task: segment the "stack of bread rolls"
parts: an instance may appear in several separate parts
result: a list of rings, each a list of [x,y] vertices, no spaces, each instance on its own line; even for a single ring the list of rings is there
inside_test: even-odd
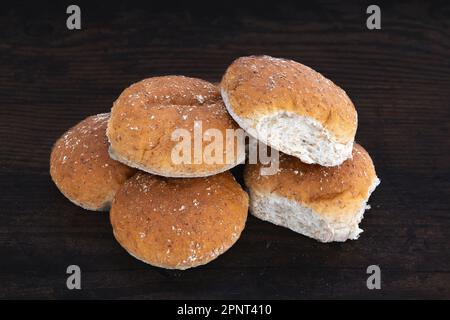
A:
[[[154,266],[171,269],[186,269],[208,263],[227,250],[236,242],[245,226],[248,209],[256,217],[288,228],[322,242],[356,240],[361,230],[358,226],[363,216],[368,198],[379,182],[371,158],[365,150],[354,142],[357,125],[357,116],[354,106],[344,91],[317,72],[297,62],[265,56],[252,56],[237,59],[227,68],[220,85],[182,76],[164,76],[145,79],[126,88],[114,103],[111,112],[88,117],[65,133],[54,145],[50,161],[50,174],[57,187],[72,202],[88,210],[109,211],[114,236],[124,249],[135,258]],[[226,136],[227,131],[244,130],[250,136],[280,152],[278,168],[274,174],[262,174],[262,163],[245,164],[244,179],[249,195],[240,187],[229,170],[246,161],[245,149],[235,143],[232,151],[225,147],[219,157],[229,161],[204,162],[202,155],[207,152],[209,139],[196,140],[194,134],[200,125],[202,133],[213,130]],[[200,161],[174,162],[174,153],[179,145],[175,132],[180,129],[192,134],[188,145],[194,155],[200,151]]]

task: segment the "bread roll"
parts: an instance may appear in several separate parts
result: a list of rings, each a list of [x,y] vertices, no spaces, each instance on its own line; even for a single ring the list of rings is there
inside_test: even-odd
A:
[[[223,99],[228,110],[237,123],[251,135],[268,145],[282,152],[297,157],[307,164],[317,163],[323,166],[334,166],[341,163],[351,156],[352,148],[357,127],[357,114],[351,101],[344,91],[319,73],[306,66],[291,60],[274,58],[267,56],[251,56],[237,59],[228,68],[221,81],[221,91]]]
[[[108,154],[108,141],[105,135],[109,113],[105,113],[89,117],[82,121],[59,138],[52,149],[50,161],[50,174],[57,187],[70,201],[88,210],[103,211],[108,210],[115,193],[124,182],[137,171],[111,159]]]
[[[218,88],[212,84],[202,80],[180,76],[164,76],[146,79],[132,85],[123,92],[115,102],[113,106],[107,132],[110,144],[110,153],[111,157],[128,165],[153,174],[170,177],[199,177],[213,175],[228,170],[245,160],[245,147],[238,148],[238,139],[234,139],[234,154],[227,153],[225,141],[223,147],[218,153],[222,153],[222,160],[215,163],[208,163],[202,155],[206,154],[206,148],[212,141],[203,140],[199,145],[200,161],[195,161],[194,156],[195,152],[194,127],[196,121],[200,121],[199,129],[204,133],[210,129],[218,131],[225,138],[227,129],[234,130],[240,128],[228,114],[221,98]],[[191,147],[190,160],[182,163],[173,160],[172,153],[182,140],[171,137],[176,129],[186,129],[192,137],[189,141]]]
[[[322,242],[341,241],[357,239],[362,230],[358,226],[363,217],[368,198],[379,182],[370,155],[360,146],[354,143],[353,158],[336,167],[325,167],[303,163],[297,158],[284,154],[280,155],[279,170],[277,174],[264,176],[260,175],[261,165],[246,165],[244,173],[245,182],[249,190],[250,200],[250,210],[253,215],[259,218],[287,228]]]
[[[131,255],[144,262],[158,267],[170,269],[185,269],[205,264],[211,261],[231,247],[238,239],[245,225],[248,207],[248,197],[229,171],[211,177],[187,179],[167,178],[140,172],[126,182],[114,199],[110,213],[111,222],[116,239]]]

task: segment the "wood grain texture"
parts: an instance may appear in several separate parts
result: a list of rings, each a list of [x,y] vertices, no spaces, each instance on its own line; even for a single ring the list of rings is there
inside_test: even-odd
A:
[[[150,5],[109,1],[102,5],[82,2],[82,31],[68,31],[65,26],[67,2],[18,3],[4,6],[0,14],[0,139],[0,298],[274,298],[450,298],[450,50],[449,27],[450,5],[444,1],[431,3],[382,3],[382,30],[370,31],[365,28],[367,1],[344,5],[339,1],[314,4],[275,4],[271,7],[250,4],[241,8],[228,6],[189,8],[182,4]],[[53,143],[64,131],[89,115],[107,111],[123,89],[142,78],[164,74],[181,74],[218,82],[226,66],[237,57],[251,54],[266,54],[295,59],[319,71],[345,89],[357,108],[359,119],[357,139],[371,154],[382,182],[371,198],[372,207],[361,225],[365,231],[359,240],[340,244],[321,244],[284,229],[250,217],[241,239],[232,249],[208,265],[187,271],[167,271],[148,266],[132,258],[116,243],[106,214],[91,214],[73,205],[61,195],[51,181],[48,172],[49,153]],[[82,291],[66,290],[66,266],[77,263],[82,269]],[[371,291],[366,288],[366,267],[372,264],[381,265],[383,290]],[[240,178],[242,169],[233,172]]]

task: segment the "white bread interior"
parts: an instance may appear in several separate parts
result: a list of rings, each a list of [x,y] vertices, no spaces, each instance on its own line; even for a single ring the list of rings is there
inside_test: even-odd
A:
[[[365,211],[368,207],[367,202],[371,194],[379,184],[380,180],[376,178],[370,187],[367,198],[363,201],[356,212],[351,213],[352,219],[349,221],[344,221],[337,219],[333,219],[326,215],[322,215],[296,201],[274,194],[264,194],[249,190],[250,200],[250,213],[256,217],[274,224],[288,228],[296,232],[317,240],[321,242],[343,242],[347,240],[356,240],[363,230],[358,227],[363,217]]]

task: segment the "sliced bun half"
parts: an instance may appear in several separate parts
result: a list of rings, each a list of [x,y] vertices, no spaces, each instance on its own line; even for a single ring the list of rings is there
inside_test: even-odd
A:
[[[284,153],[297,157],[307,164],[315,163],[325,166],[334,166],[340,164],[351,156],[354,139],[357,127],[357,114],[353,104],[345,92],[331,81],[312,69],[295,61],[264,56],[250,56],[237,59],[228,67],[221,81],[221,93],[225,104],[229,112],[238,124],[251,135],[272,147]]]
[[[264,176],[260,174],[261,165],[246,165],[244,177],[250,196],[250,210],[253,215],[259,218],[287,228],[322,242],[356,240],[362,231],[358,226],[363,217],[367,202],[372,192],[380,182],[376,175],[375,169],[369,154],[360,146],[355,144],[353,150],[353,157],[336,167],[325,167],[303,163],[297,158],[281,153],[278,173]]]

